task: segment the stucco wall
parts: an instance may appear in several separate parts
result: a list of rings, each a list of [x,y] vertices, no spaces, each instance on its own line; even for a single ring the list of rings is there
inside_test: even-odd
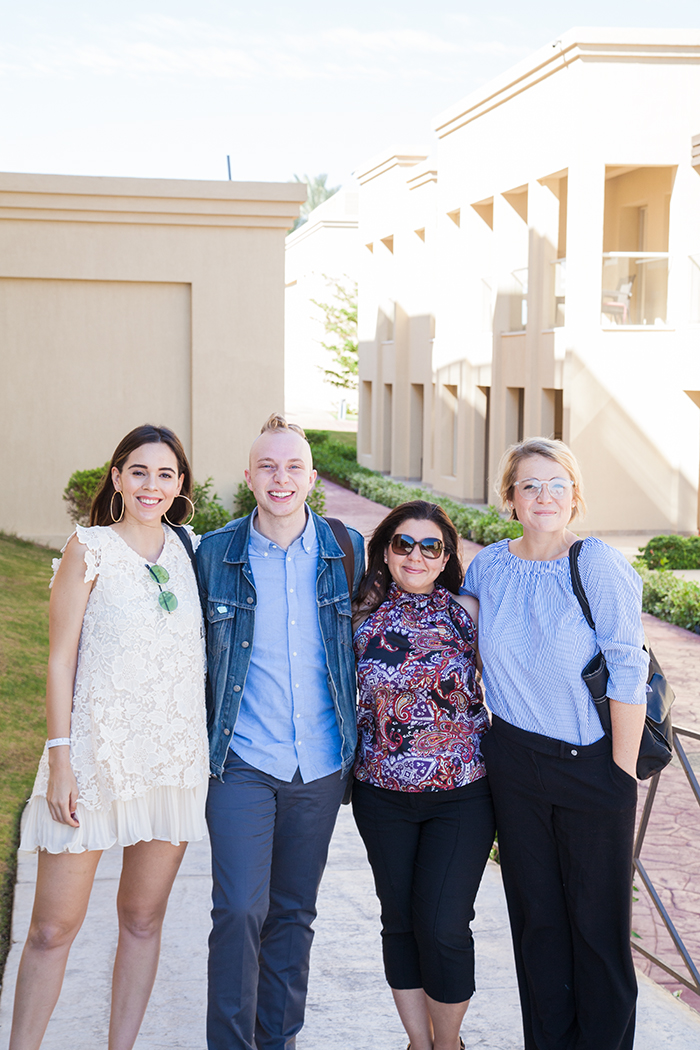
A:
[[[0,385],[0,529],[52,545],[63,543],[71,528],[61,496],[71,472],[105,463],[123,433],[143,422],[163,423],[176,430],[186,446],[197,480],[213,475],[217,490],[228,507],[244,469],[248,448],[264,417],[283,406],[284,238],[306,190],[295,184],[212,183],[0,174],[0,351],[3,375]]]

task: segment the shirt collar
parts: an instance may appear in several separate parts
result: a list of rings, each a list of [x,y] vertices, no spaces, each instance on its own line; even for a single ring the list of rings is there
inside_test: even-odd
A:
[[[306,554],[314,553],[316,542],[316,530],[312,515],[306,505],[307,522],[303,532],[290,546],[289,550],[292,551],[301,547]],[[264,554],[274,548],[283,549],[277,544],[263,536],[255,527],[255,523],[258,513],[256,506],[251,520],[250,537],[250,545],[256,553]]]

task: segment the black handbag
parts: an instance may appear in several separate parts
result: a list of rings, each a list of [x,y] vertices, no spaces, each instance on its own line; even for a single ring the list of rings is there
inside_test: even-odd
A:
[[[675,696],[645,636],[644,649],[649,657],[649,671],[647,681],[647,710],[636,770],[637,778],[642,780],[648,779],[665,768],[671,762],[673,735],[671,709]],[[607,736],[612,738],[612,732],[609,703],[606,693],[609,675],[604,654],[599,651],[586,665],[581,673],[597,709],[603,729]],[[576,540],[569,550],[569,561],[573,590],[589,626],[595,631],[595,625],[582,583],[578,566],[578,556],[584,541]]]

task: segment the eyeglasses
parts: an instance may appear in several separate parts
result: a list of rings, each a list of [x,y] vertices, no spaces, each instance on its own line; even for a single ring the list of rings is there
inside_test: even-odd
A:
[[[420,540],[416,540],[408,534],[396,534],[392,537],[390,545],[392,552],[399,556],[406,556],[410,555],[416,546],[419,546],[421,554],[426,558],[432,560],[438,559],[442,553],[445,545],[441,539],[431,537]]]
[[[145,564],[151,578],[157,583],[160,593],[158,597],[159,604],[163,609],[169,613],[174,612],[178,605],[178,601],[175,595],[171,591],[163,590],[162,584],[166,584],[169,580],[169,573],[165,568],[159,565],[153,565]]]
[[[519,487],[520,493],[525,500],[533,500],[539,497],[542,491],[543,487],[546,487],[550,496],[554,499],[559,499],[563,498],[568,488],[573,487],[574,482],[568,479],[558,478],[554,478],[548,481],[543,481],[533,478],[529,478],[514,482],[513,488]]]

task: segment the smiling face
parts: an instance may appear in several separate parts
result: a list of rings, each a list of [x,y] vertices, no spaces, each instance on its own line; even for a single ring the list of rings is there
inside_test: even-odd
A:
[[[442,553],[437,559],[432,560],[422,555],[419,544],[415,546],[409,555],[404,556],[395,554],[389,545],[385,551],[385,560],[393,579],[401,589],[410,593],[428,594],[433,591],[435,582],[442,572],[449,558],[449,554]],[[408,518],[396,528],[395,533],[407,535],[416,540],[424,540],[430,538],[439,538],[444,542],[444,536],[435,522]]]
[[[260,519],[292,519],[296,516],[301,520],[305,517],[304,503],[317,475],[312,465],[311,451],[307,442],[296,432],[289,430],[264,431],[254,442],[250,454],[249,469],[245,471],[246,483],[256,497]]]
[[[554,533],[566,530],[571,518],[575,498],[573,486],[567,486],[564,495],[558,499],[554,499],[549,492],[547,487],[543,486],[538,497],[533,500],[526,500],[520,492],[520,486],[514,485],[510,500],[524,529],[539,532]],[[557,462],[541,455],[537,454],[522,459],[518,467],[516,482],[531,478],[541,481],[549,481],[555,478],[572,480],[566,470]]]
[[[142,445],[129,455],[121,471],[116,467],[112,467],[112,479],[115,490],[120,491],[124,499],[124,521],[150,525],[159,523],[163,515],[167,513],[182,487],[184,475],[178,475],[178,463],[175,454],[167,444],[158,442]]]

